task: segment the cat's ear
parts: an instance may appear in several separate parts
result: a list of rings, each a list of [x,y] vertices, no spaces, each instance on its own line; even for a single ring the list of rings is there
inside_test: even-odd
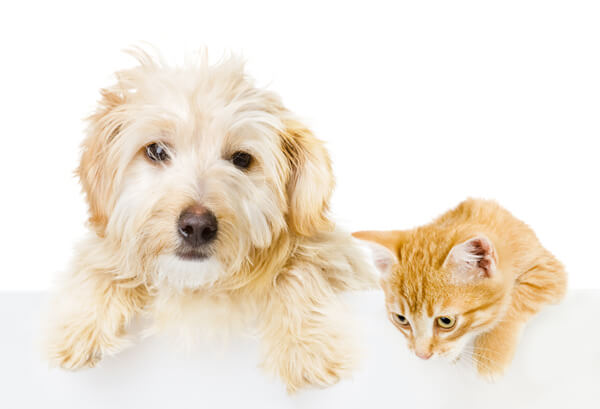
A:
[[[355,238],[365,241],[370,248],[372,253],[373,261],[378,270],[384,275],[389,274],[392,268],[398,261],[397,254],[399,246],[399,237],[401,232],[397,231],[359,231],[352,234]]]
[[[450,251],[444,262],[444,267],[448,269],[453,274],[455,279],[460,282],[467,282],[476,279],[492,278],[496,273],[497,258],[495,249],[491,241],[483,235],[478,235],[460,244],[455,245]]]

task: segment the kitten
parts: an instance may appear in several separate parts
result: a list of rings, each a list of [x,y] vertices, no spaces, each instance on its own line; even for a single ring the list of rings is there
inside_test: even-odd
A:
[[[355,237],[377,243],[372,245],[375,264],[382,273],[381,283],[384,290],[389,318],[407,339],[409,348],[420,358],[442,357],[455,361],[462,357],[472,359],[480,375],[491,378],[503,373],[512,360],[520,333],[527,321],[546,304],[558,302],[565,294],[567,278],[563,266],[552,254],[542,247],[533,231],[524,223],[494,202],[474,199],[468,199],[431,223],[409,231],[363,232],[354,233]]]

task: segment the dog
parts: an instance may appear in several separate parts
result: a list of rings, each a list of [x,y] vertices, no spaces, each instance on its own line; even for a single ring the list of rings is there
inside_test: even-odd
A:
[[[193,322],[200,332],[239,321],[256,322],[255,329],[260,336],[264,369],[281,377],[290,392],[306,386],[328,386],[348,375],[356,364],[357,350],[339,294],[344,291],[361,290],[378,286],[372,268],[355,239],[335,226],[329,215],[328,206],[334,183],[330,158],[322,142],[284,106],[276,93],[257,87],[244,73],[244,61],[233,55],[212,64],[204,52],[183,66],[174,66],[140,48],[129,51],[138,60],[136,67],[117,72],[115,84],[101,91],[101,100],[91,116],[77,172],[89,207],[89,235],[77,248],[72,265],[61,281],[50,314],[46,343],[49,362],[68,370],[94,366],[104,357],[118,352],[132,342],[126,331],[132,319],[141,314],[150,316],[158,329]],[[211,317],[210,324],[197,318]]]

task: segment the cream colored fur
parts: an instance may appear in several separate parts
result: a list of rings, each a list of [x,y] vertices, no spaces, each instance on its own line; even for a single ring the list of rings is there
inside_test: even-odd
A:
[[[149,314],[157,328],[179,327],[202,333],[253,321],[263,340],[264,369],[281,377],[290,392],[307,385],[326,386],[349,374],[356,362],[356,350],[339,297],[339,292],[375,287],[377,279],[350,235],[336,229],[327,215],[333,180],[329,157],[321,142],[286,109],[274,93],[256,87],[244,74],[242,62],[232,57],[212,66],[204,54],[185,67],[173,67],[137,49],[138,67],[117,73],[117,83],[103,91],[97,112],[91,117],[78,172],[90,209],[90,235],[77,249],[74,263],[64,276],[52,307],[47,340],[47,354],[51,363],[67,369],[90,367],[129,344],[126,325],[139,313]],[[182,261],[174,254],[178,245],[177,218],[183,209],[198,202],[215,213],[219,223],[218,235],[208,260]],[[150,143],[163,143],[171,158],[163,163],[151,163],[143,152]],[[230,161],[232,153],[242,150],[252,154],[254,163],[247,171],[238,170]]]

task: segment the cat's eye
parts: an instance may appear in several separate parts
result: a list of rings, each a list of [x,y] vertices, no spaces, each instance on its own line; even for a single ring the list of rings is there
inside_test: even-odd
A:
[[[145,151],[147,158],[155,162],[160,162],[168,160],[169,158],[166,147],[160,143],[152,143],[146,146]]]
[[[443,316],[436,318],[436,322],[439,327],[443,329],[449,329],[453,328],[456,322],[456,321],[455,317]]]
[[[393,321],[399,325],[404,326],[408,326],[409,324],[409,323],[408,319],[404,316],[400,314],[395,314],[395,312],[392,316]]]
[[[233,154],[231,158],[231,162],[238,168],[243,170],[249,168],[252,162],[253,158],[249,153],[241,151],[238,151]]]

